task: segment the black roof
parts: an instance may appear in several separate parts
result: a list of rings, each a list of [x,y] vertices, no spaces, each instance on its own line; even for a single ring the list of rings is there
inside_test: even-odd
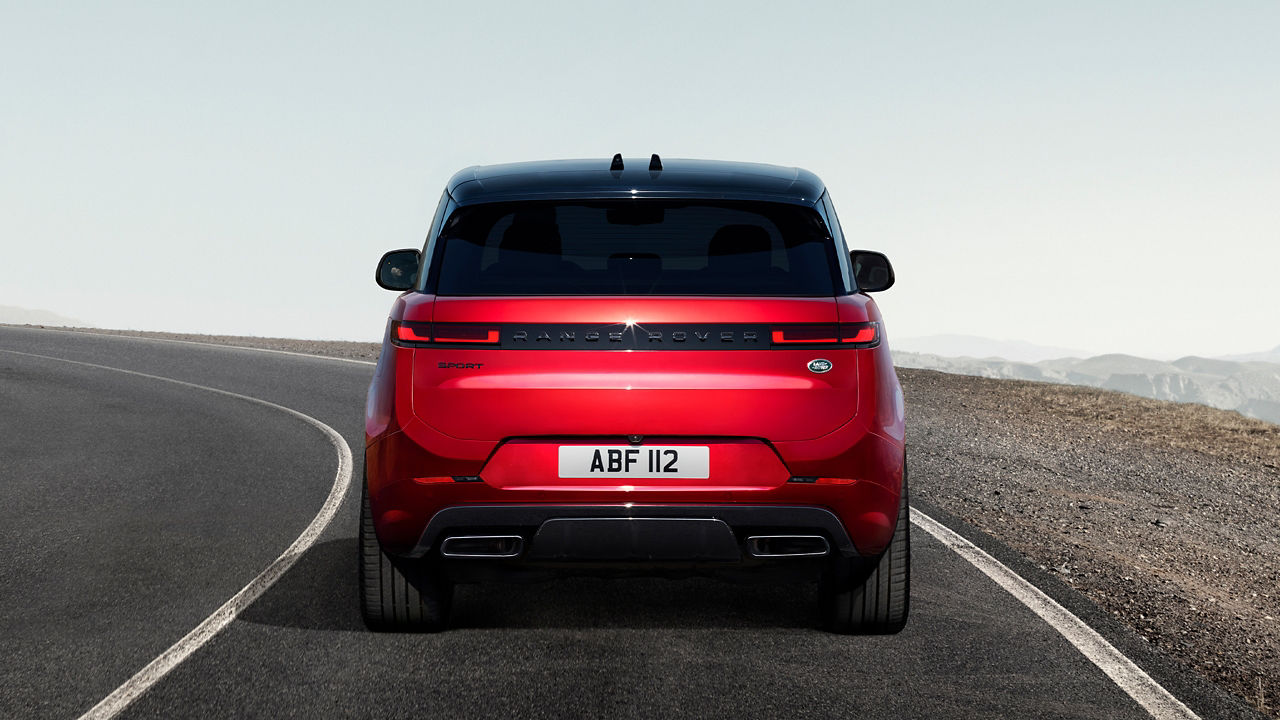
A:
[[[625,158],[625,170],[610,171],[611,158],[539,161],[471,167],[458,172],[450,179],[447,190],[459,205],[489,202],[544,199],[677,198],[759,200],[814,206],[824,192],[824,184],[815,174],[803,169],[753,163],[686,159],[661,159],[662,170],[649,171],[649,157]]]

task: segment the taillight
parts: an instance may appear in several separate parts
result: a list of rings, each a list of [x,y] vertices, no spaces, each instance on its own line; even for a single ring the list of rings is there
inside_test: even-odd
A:
[[[773,326],[771,330],[772,344],[828,344],[837,343],[839,336],[839,330],[837,324],[821,324],[817,325],[799,325]]]
[[[857,348],[870,348],[879,345],[878,322],[864,322],[863,323],[799,324],[775,325],[771,327],[771,341],[773,346],[806,345],[828,345]]]
[[[498,344],[500,339],[499,328],[481,325],[438,323],[432,329],[432,338],[435,343]]]
[[[414,322],[392,321],[391,328],[391,340],[396,344],[407,346],[423,345],[431,343],[431,324],[424,322]]]
[[[434,344],[497,345],[500,341],[500,331],[497,327],[484,325],[452,323],[437,323],[393,321],[391,325],[391,339],[394,344],[409,347],[414,347]]]
[[[850,343],[857,347],[872,347],[878,344],[879,340],[878,333],[878,324],[874,322],[854,323],[842,325],[840,340],[842,344]]]

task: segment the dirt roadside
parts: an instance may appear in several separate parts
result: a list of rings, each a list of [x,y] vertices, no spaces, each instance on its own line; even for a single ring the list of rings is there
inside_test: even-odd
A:
[[[944,374],[932,371],[899,369],[908,407],[908,443],[913,491],[994,536],[1045,569],[1055,572],[1099,607],[1121,619],[1150,644],[1269,715],[1280,717],[1280,426],[1204,406],[1163,402],[1091,388]]]
[[[1055,572],[1100,608],[1116,616],[1161,651],[1269,715],[1280,718],[1280,426],[1197,405],[1169,403],[1085,387],[980,378],[920,370],[899,369],[908,405],[908,444],[914,493],[994,536],[1048,571]],[[256,347],[371,361],[377,359],[379,344],[104,330],[87,332]]]

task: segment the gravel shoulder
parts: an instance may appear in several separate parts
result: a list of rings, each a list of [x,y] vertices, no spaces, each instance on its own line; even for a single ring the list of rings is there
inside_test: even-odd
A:
[[[1280,426],[1199,405],[1170,403],[1084,387],[982,378],[900,368],[908,409],[908,444],[914,492],[995,537],[1048,571],[1055,572],[1100,608],[1123,621],[1154,647],[1268,714],[1280,717],[1280,444]]]
[[[908,404],[908,436],[913,492],[991,535],[1048,571],[1056,573],[1099,608],[1131,627],[1142,639],[1191,670],[1229,690],[1266,714],[1280,718],[1280,426],[1199,405],[1169,403],[1091,388],[946,374],[933,371],[898,369]],[[87,332],[254,347],[370,361],[377,360],[380,344],[105,330]]]

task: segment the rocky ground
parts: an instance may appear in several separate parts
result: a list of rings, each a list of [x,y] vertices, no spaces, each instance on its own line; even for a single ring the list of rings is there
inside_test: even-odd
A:
[[[1064,579],[1100,607],[1118,617],[1159,649],[1268,713],[1280,716],[1280,426],[1199,405],[1169,403],[1083,387],[983,378],[900,369],[908,406],[908,440],[913,491],[987,532]]]
[[[1280,717],[1280,426],[1202,406],[1164,402],[1090,388],[899,369],[908,405],[908,442],[914,493],[989,533],[1049,571],[1056,573],[1100,607],[1123,620],[1148,642],[1272,716]],[[303,352],[376,361],[378,344],[91,330],[96,333],[136,335]]]

